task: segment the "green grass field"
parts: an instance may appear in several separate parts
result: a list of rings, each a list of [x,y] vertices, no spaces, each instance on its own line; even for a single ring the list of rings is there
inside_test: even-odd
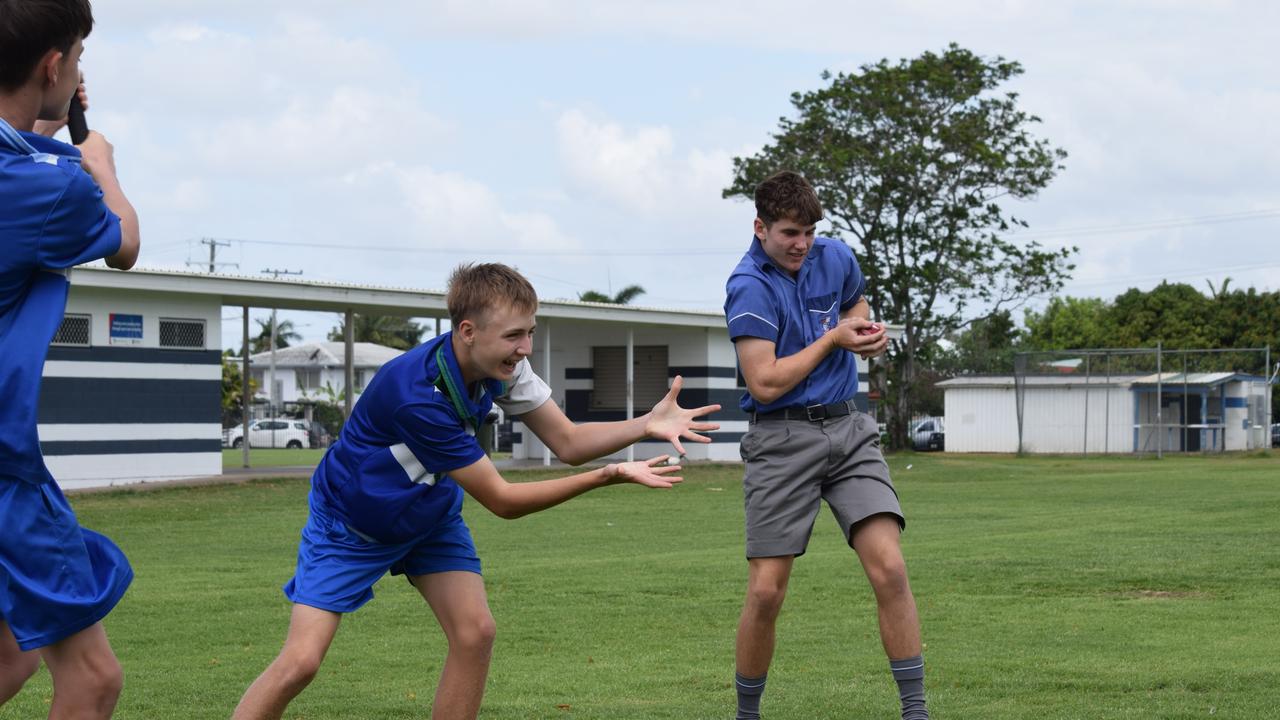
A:
[[[1275,718],[1276,687],[1280,687],[1280,457],[1105,459],[974,457],[906,454],[889,460],[910,522],[903,542],[924,627],[930,702],[935,719]],[[499,635],[482,718],[726,719],[733,715],[733,635],[743,590],[740,467],[697,465],[675,491],[610,487],[522,521],[500,521],[471,501],[466,510],[482,556]],[[287,481],[73,496],[83,523],[115,538],[132,558],[138,579],[106,626],[128,675],[117,718],[224,718],[281,645],[289,609],[278,588],[291,574],[298,530],[305,519],[306,481]],[[768,719],[896,718],[896,696],[876,634],[874,601],[855,560],[824,510],[807,555],[797,562],[764,705]],[[290,707],[288,718],[427,718],[444,644],[429,610],[404,579],[384,578],[371,605],[347,618],[318,680]],[[42,718],[51,690],[43,669],[0,718]]]
[[[250,466],[256,468],[309,465],[313,466],[318,464],[324,453],[324,449],[250,448]],[[243,466],[243,449],[223,448],[222,453],[223,469],[239,468]]]

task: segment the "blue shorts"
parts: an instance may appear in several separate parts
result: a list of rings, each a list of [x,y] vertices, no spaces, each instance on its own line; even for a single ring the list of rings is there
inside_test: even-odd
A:
[[[121,550],[104,535],[82,528],[56,483],[34,484],[8,478],[0,480],[0,575],[0,616],[8,625],[22,651],[48,646],[98,623],[115,607],[133,579],[133,571]]]
[[[313,489],[309,498],[310,515],[302,533],[295,575],[283,588],[285,594],[292,602],[338,613],[353,612],[373,598],[372,586],[388,571],[395,575],[417,576],[450,571],[466,571],[480,574],[481,566],[471,535],[457,508],[428,533],[403,544],[383,544],[353,531],[326,506]]]

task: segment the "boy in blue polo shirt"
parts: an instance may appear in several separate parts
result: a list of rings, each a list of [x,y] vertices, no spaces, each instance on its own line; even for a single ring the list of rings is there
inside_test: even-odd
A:
[[[880,448],[877,423],[852,405],[859,387],[855,353],[869,359],[882,353],[888,343],[883,329],[870,323],[863,276],[850,248],[840,241],[814,237],[823,212],[814,189],[797,173],[781,172],[762,182],[755,193],[756,215],[752,245],[727,281],[726,319],[747,389],[740,406],[752,419],[740,445],[746,465],[744,483],[749,586],[736,637],[737,719],[756,720],[775,643],[775,628],[795,557],[804,553],[822,499],[828,503],[851,547],[855,550],[876,595],[881,639],[900,693],[903,720],[926,720],[919,622],[898,540],[905,521]]]
[[[102,258],[112,267],[128,270],[136,260],[139,244],[137,217],[116,180],[112,147],[95,132],[78,148],[48,138],[65,123],[69,104],[80,88],[79,58],[93,22],[88,0],[0,0],[0,199],[0,237],[5,241],[0,257],[0,409],[0,627],[0,706],[16,693],[44,659],[52,674],[54,691],[49,717],[108,718],[113,710],[123,678],[100,621],[115,606],[132,579],[132,570],[120,550],[104,536],[82,528],[45,466],[39,448],[36,414],[44,357],[63,316],[68,290],[68,268]]]
[[[464,490],[498,517],[514,518],[542,510],[598,487],[625,482],[666,489],[679,480],[679,465],[663,466],[666,455],[647,461],[609,464],[597,470],[542,482],[507,484],[474,439],[493,403],[517,417],[564,461],[574,465],[609,454],[645,438],[668,440],[683,455],[682,439],[710,442],[698,433],[719,427],[693,419],[720,409],[714,405],[688,410],[675,403],[683,381],[677,376],[668,395],[647,414],[627,421],[574,425],[550,398],[551,390],[529,367],[538,297],[526,279],[504,264],[461,265],[450,278],[447,300],[453,330],[385,364],[367,386],[340,434],[313,474],[309,519],[303,530],[295,575],[283,589],[294,605],[283,651],[249,688],[232,717],[241,720],[281,717],[289,702],[312,681],[345,613],[353,612],[372,598],[372,586],[384,573],[403,574],[429,604],[445,634],[449,648],[432,706],[432,720],[471,720],[478,715],[495,633],[474,544],[460,513]]]

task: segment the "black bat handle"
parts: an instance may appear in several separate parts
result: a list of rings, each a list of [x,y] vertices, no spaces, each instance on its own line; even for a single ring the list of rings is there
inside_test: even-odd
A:
[[[84,109],[77,94],[77,96],[72,97],[68,112],[68,120],[67,125],[73,145],[78,145],[84,142],[88,135],[89,130],[88,128]]]

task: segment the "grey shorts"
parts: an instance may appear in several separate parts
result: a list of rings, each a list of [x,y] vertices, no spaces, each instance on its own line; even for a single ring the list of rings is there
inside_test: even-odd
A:
[[[846,416],[817,422],[802,420],[769,420],[752,423],[739,447],[746,466],[744,481],[746,525],[746,554],[748,558],[799,555],[804,554],[822,500],[826,500],[849,543],[855,524],[876,514],[887,513],[897,517],[900,527],[905,528],[905,520],[881,450],[877,425],[868,414],[857,412]]]

